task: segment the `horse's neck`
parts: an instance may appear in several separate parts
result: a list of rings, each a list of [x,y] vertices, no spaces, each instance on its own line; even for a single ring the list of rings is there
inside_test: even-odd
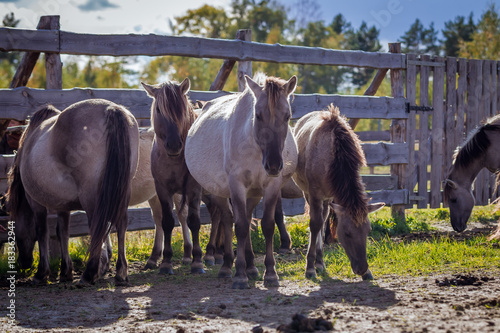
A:
[[[469,188],[471,187],[473,182],[481,170],[487,166],[484,165],[484,161],[481,157],[481,159],[477,159],[470,163],[467,168],[453,166],[453,168],[450,174],[450,178],[464,187]]]

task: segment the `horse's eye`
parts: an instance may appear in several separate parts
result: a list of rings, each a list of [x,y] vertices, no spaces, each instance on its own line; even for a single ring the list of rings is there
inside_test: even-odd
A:
[[[451,200],[450,198],[450,202],[454,204],[457,203],[457,199],[456,198],[452,198]]]
[[[260,121],[262,120],[262,116],[260,114],[256,114],[256,119]]]
[[[290,119],[290,114],[287,114],[285,117],[285,121],[288,122]]]

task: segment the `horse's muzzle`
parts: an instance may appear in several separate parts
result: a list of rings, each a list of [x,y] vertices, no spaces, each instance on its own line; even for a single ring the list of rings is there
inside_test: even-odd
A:
[[[278,164],[272,164],[267,162],[264,164],[264,168],[266,172],[269,177],[278,177],[283,168],[283,162],[281,162]]]

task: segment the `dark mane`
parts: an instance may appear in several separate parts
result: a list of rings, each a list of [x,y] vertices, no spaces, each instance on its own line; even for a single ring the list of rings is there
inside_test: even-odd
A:
[[[453,163],[454,167],[465,168],[469,167],[472,162],[477,159],[482,157],[486,150],[490,147],[491,143],[487,135],[486,131],[500,131],[500,124],[494,122],[500,121],[500,116],[496,116],[491,118],[470,133],[464,144],[456,149],[453,158]]]
[[[268,103],[271,114],[271,117],[274,117],[274,109],[278,102],[281,95],[284,91],[283,85],[287,82],[280,78],[269,76],[271,77],[266,77],[264,89],[267,93],[268,97]]]
[[[330,183],[335,203],[342,205],[346,209],[357,225],[363,223],[365,218],[368,213],[368,198],[366,197],[365,188],[359,173],[362,166],[366,165],[366,160],[358,137],[350,127],[343,116],[341,116],[338,107],[330,105],[327,112],[322,115],[324,121],[321,127],[322,131],[331,133],[334,138],[334,157],[328,172],[328,179]]]
[[[183,139],[185,139],[190,126],[194,120],[195,116],[192,104],[186,95],[181,92],[180,86],[177,82],[173,81],[171,82],[165,82],[159,85],[158,84],[159,91],[152,105],[152,112],[151,112],[153,119],[158,111],[170,122],[174,122],[181,131]]]

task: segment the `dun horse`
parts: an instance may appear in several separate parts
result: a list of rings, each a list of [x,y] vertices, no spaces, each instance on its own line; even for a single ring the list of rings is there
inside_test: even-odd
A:
[[[500,155],[498,142],[500,142],[500,114],[489,119],[483,124],[470,133],[468,138],[464,144],[456,150],[452,166],[447,178],[444,181],[444,200],[449,206],[451,223],[454,230],[458,232],[463,232],[466,228],[468,219],[475,203],[475,199],[472,192],[472,184],[480,171],[485,168],[492,172],[497,173],[500,171]],[[500,229],[497,229],[496,237],[500,236]]]
[[[19,149],[9,175],[8,208],[16,225],[16,237],[19,253],[18,261],[21,268],[30,268],[33,261],[33,249],[37,239],[39,243],[40,259],[34,282],[45,281],[49,274],[47,209],[55,210],[63,221],[58,224],[58,234],[67,234],[69,211],[80,209],[86,211],[88,217],[91,241],[89,257],[86,268],[80,280],[81,283],[92,283],[106,271],[107,263],[100,262],[102,245],[112,226],[116,227],[118,235],[118,258],[116,266],[116,282],[122,283],[128,280],[125,250],[125,236],[127,225],[127,208],[130,197],[130,185],[137,168],[139,136],[137,122],[131,113],[123,107],[106,100],[96,99],[75,103],[61,112],[49,105],[34,114],[21,140]],[[71,278],[71,261],[67,252],[67,239],[60,244],[63,257],[61,267],[61,279]]]
[[[149,96],[153,98],[151,113],[151,118],[155,134],[151,154],[151,169],[155,184],[156,191],[162,207],[162,225],[164,236],[163,260],[160,266],[160,274],[173,274],[171,259],[173,254],[171,242],[172,234],[175,223],[173,212],[173,194],[183,194],[183,204],[188,204],[187,223],[192,234],[192,240],[193,246],[192,251],[193,259],[191,266],[191,273],[204,273],[202,258],[202,253],[199,241],[200,219],[200,207],[202,188],[191,175],[186,165],[184,154],[184,144],[188,131],[196,116],[187,95],[190,87],[190,82],[187,77],[182,83],[166,82],[159,85],[150,85],[142,83]]]
[[[266,247],[264,283],[269,286],[279,285],[273,254],[274,217],[276,203],[284,182],[290,178],[295,169],[297,156],[297,149],[288,124],[291,114],[289,99],[296,86],[297,80],[294,75],[289,81],[271,77],[265,78],[264,88],[250,78],[246,77],[246,89],[241,93],[222,97],[212,100],[205,105],[201,114],[190,130],[186,143],[186,162],[193,177],[221,203],[223,214],[227,214],[228,198],[231,198],[235,221],[235,229],[237,240],[236,272],[233,281],[233,288],[249,288],[248,277],[255,278],[259,275],[254,263],[254,256],[250,239],[250,222],[252,211],[263,196],[264,212],[261,224],[266,242]],[[225,242],[224,262],[218,277],[231,277],[231,269],[233,261],[232,244],[232,219],[222,218],[224,224]]]
[[[367,263],[366,248],[367,236],[371,229],[370,223],[367,217],[368,213],[383,207],[384,203],[369,204],[360,175],[360,168],[365,165],[365,157],[358,138],[340,114],[338,108],[330,105],[328,111],[316,111],[303,116],[297,123],[294,129],[294,133],[299,152],[297,168],[293,177],[298,186],[303,190],[306,199],[310,207],[310,236],[306,267],[306,277],[311,278],[316,276],[316,270],[321,271],[325,269],[323,258],[323,250],[324,228],[329,215],[329,204],[333,201],[331,205],[338,219],[337,233],[339,241],[344,248],[351,263],[352,271],[366,279],[373,279]]]

